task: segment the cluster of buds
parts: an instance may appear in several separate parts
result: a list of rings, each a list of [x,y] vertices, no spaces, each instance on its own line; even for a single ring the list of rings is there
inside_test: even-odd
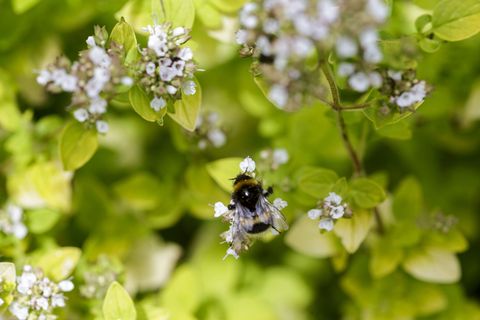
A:
[[[275,235],[289,228],[281,212],[289,203],[277,197],[271,204],[267,198],[272,192],[271,188],[264,190],[259,181],[255,179],[256,164],[254,160],[247,156],[239,165],[241,172],[235,179],[234,186],[235,190],[229,205],[225,206],[221,201],[214,204],[214,218],[222,217],[225,222],[229,223],[229,229],[220,235],[229,246],[224,259],[230,255],[237,258],[242,251],[248,250],[260,233],[261,234],[269,230]]]
[[[263,166],[267,167],[268,169],[269,170],[274,171],[278,169],[281,165],[286,164],[289,160],[289,155],[286,149],[282,148],[277,148],[273,149],[266,149],[261,151],[260,153],[260,157],[262,161]]]
[[[379,46],[379,40],[378,29],[386,20],[389,14],[389,9],[383,0],[347,0],[342,1],[341,28],[335,42],[335,52],[337,57],[340,61],[338,72],[339,76],[348,78],[348,83],[349,87],[358,92],[364,92],[371,88],[379,88],[382,84],[382,78],[376,69],[377,64],[383,60],[383,55]]]
[[[72,291],[74,288],[72,281],[66,280],[56,283],[45,277],[40,269],[36,269],[28,265],[23,267],[23,273],[17,279],[17,283],[15,291],[13,293],[13,299],[9,306],[8,310],[16,319],[21,320],[31,319],[40,320],[52,320],[57,318],[53,313],[55,308],[61,307],[65,307],[65,298],[64,293]]]
[[[212,146],[215,148],[219,148],[226,144],[226,135],[225,131],[221,126],[219,117],[218,113],[214,112],[203,112],[197,119],[195,131],[195,137],[199,139],[197,145],[200,150],[206,149],[208,146]]]
[[[416,74],[415,70],[399,71],[388,70],[384,76],[385,81],[380,91],[386,96],[389,97],[389,103],[401,112],[404,111],[413,111],[416,104],[423,102],[425,98],[431,89],[425,81],[416,79]],[[389,109],[386,110],[388,113]]]
[[[94,36],[89,36],[86,41],[88,49],[80,52],[78,61],[72,63],[65,57],[58,57],[55,63],[40,71],[36,81],[52,92],[72,92],[72,101],[70,107],[76,120],[96,129],[100,133],[107,133],[109,124],[103,119],[107,110],[108,100],[112,98],[120,86],[130,87],[133,83],[132,78],[128,77],[126,71],[121,62],[122,48],[113,43],[107,48],[108,34],[104,28],[96,27]]]
[[[154,96],[150,103],[150,107],[157,112],[166,107],[169,101],[175,101],[181,99],[182,93],[186,95],[194,95],[196,92],[196,85],[193,79],[197,67],[193,59],[193,53],[191,49],[183,46],[190,38],[190,32],[188,29],[181,27],[172,28],[171,23],[163,23],[163,24],[145,27],[145,31],[149,33],[147,48],[141,49],[141,59],[138,72],[139,84],[145,89],[147,93]]]
[[[312,209],[308,211],[308,217],[313,220],[319,220],[319,228],[322,230],[331,231],[334,227],[335,221],[343,217],[345,218],[349,218],[353,215],[346,203],[342,202],[343,200],[341,196],[333,192],[331,192],[326,198],[319,202],[317,208]]]
[[[81,296],[82,296],[88,299],[97,299],[99,300],[104,298],[109,287],[112,282],[117,281],[120,274],[119,268],[106,256],[102,255],[98,259],[94,264],[89,265],[87,270],[83,274],[84,282],[79,288]]]
[[[429,216],[424,217],[418,221],[419,226],[427,229],[436,230],[442,233],[446,234],[450,232],[450,230],[456,226],[458,222],[458,218],[452,215],[446,215],[440,212]]]
[[[24,239],[28,233],[28,230],[23,221],[23,209],[17,206],[12,204],[8,204],[2,209],[0,209],[0,230],[7,235],[12,235],[16,238],[20,240]]]
[[[278,107],[285,110],[295,110],[303,105],[310,104],[311,96],[323,96],[324,90],[319,81],[318,69],[309,67],[310,61],[315,55],[318,48],[323,49],[332,27],[336,23],[339,13],[339,7],[331,0],[304,0],[300,1],[272,0],[263,0],[261,1],[247,3],[240,12],[240,29],[236,34],[237,41],[242,47],[241,52],[243,56],[251,56],[255,57],[254,72],[263,76],[270,88],[268,94],[270,100]]]

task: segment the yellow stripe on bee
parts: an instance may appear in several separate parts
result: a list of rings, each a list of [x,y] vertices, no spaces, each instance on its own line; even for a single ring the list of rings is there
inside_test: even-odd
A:
[[[253,178],[245,180],[244,180],[237,182],[234,186],[234,191],[237,191],[244,187],[253,186],[255,186],[259,184],[259,182]]]

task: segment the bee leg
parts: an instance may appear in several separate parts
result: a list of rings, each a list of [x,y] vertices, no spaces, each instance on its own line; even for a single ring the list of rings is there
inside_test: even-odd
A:
[[[271,195],[272,193],[273,195],[273,188],[274,187],[270,186],[266,189],[268,190],[264,190],[263,195],[265,197],[267,197]]]

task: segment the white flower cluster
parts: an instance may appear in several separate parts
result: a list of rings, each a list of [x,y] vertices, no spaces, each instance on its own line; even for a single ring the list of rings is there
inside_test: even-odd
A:
[[[384,75],[385,81],[381,91],[384,95],[388,97],[388,102],[399,110],[400,112],[410,110],[418,103],[423,102],[431,89],[425,81],[416,79],[416,74],[414,70],[397,71],[391,70],[387,70]],[[389,112],[388,108],[384,111]]]
[[[53,313],[55,308],[61,307],[65,307],[65,298],[64,293],[74,290],[74,285],[71,280],[64,280],[58,283],[53,282],[49,278],[45,277],[41,271],[26,264],[23,269],[23,273],[17,277],[17,285],[13,295],[13,299],[8,309],[13,316],[19,320],[33,319],[38,320],[52,320],[57,318]]]
[[[219,114],[215,112],[207,112],[200,115],[197,119],[195,134],[199,139],[197,144],[199,149],[206,149],[208,145],[218,148],[222,147],[226,142],[227,137],[224,131],[220,125]]]
[[[246,157],[245,159],[241,161],[239,165],[241,172],[245,173],[254,174],[254,173],[256,169],[256,164],[254,160],[250,157]]]
[[[382,61],[383,55],[379,46],[379,40],[378,29],[386,20],[389,14],[389,8],[383,0],[362,0],[360,1],[348,0],[344,2],[341,20],[342,28],[335,42],[335,52],[340,61],[338,72],[339,76],[348,78],[348,85],[354,90],[358,92],[364,92],[371,88],[379,88],[382,84],[382,78],[379,72],[375,71],[376,65]]]
[[[88,299],[103,299],[111,283],[117,280],[120,273],[118,266],[106,255],[102,255],[93,263],[88,265],[87,269],[83,274],[84,282],[79,289],[81,295]]]
[[[319,207],[308,211],[308,217],[313,220],[319,220],[319,228],[322,230],[330,231],[333,229],[335,221],[343,217],[351,217],[351,212],[346,203],[342,203],[342,197],[332,191],[324,200],[319,203]]]
[[[28,233],[28,230],[23,221],[23,210],[22,208],[12,204],[8,204],[4,209],[0,210],[0,231],[8,235],[12,235],[16,238],[20,240],[25,238]]]
[[[157,112],[166,107],[168,101],[173,101],[181,99],[181,93],[188,95],[194,95],[196,92],[196,85],[193,79],[194,73],[197,69],[196,65],[193,60],[193,53],[191,49],[183,46],[190,38],[190,32],[188,29],[181,27],[172,28],[171,23],[163,23],[163,24],[151,26],[144,28],[149,34],[147,48],[141,49],[142,57],[139,73],[140,83],[145,89],[149,93],[153,94],[154,98],[150,101],[150,107]]]
[[[258,72],[264,76],[270,86],[269,95],[270,100],[279,108],[287,110],[292,110],[308,103],[308,96],[319,91],[318,74],[306,67],[308,59],[314,55],[318,46],[322,47],[329,35],[332,27],[338,19],[340,9],[337,2],[330,0],[300,0],[296,1],[282,0],[263,0],[261,1],[247,3],[240,12],[240,29],[237,33],[237,42],[243,46],[241,53],[245,55],[253,55],[258,61]]]
[[[80,59],[72,64],[65,58],[61,58],[57,59],[56,63],[39,72],[37,82],[53,92],[58,92],[63,91],[72,93],[72,104],[70,108],[74,110],[73,114],[76,120],[89,126],[95,127],[99,133],[106,133],[109,129],[108,124],[103,118],[107,110],[108,100],[114,93],[117,86],[122,85],[128,87],[133,84],[133,79],[127,76],[124,68],[120,62],[120,48],[113,47],[109,49],[105,48],[106,36],[103,29],[96,29],[96,36],[89,36],[86,41],[89,48],[90,49],[80,52]]]
[[[266,149],[261,151],[260,153],[260,157],[266,164],[270,170],[277,170],[281,165],[286,164],[289,160],[289,155],[287,150],[283,148],[277,148],[273,149]]]

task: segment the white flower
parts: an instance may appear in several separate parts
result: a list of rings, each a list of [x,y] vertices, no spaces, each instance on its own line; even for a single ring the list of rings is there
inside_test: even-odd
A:
[[[340,63],[338,67],[338,75],[342,77],[345,77],[350,75],[354,73],[355,69],[355,68],[354,64],[350,63]]]
[[[102,120],[98,120],[97,122],[96,120],[96,128],[98,132],[104,134],[108,132],[109,128],[109,126],[107,122]]]
[[[247,172],[251,173],[255,171],[256,167],[256,163],[255,162],[252,158],[248,157],[247,157],[242,161],[241,161],[239,166],[241,171],[243,172]]]
[[[128,76],[125,76],[121,78],[121,83],[124,85],[129,87],[133,85],[133,80],[132,78]]]
[[[378,38],[378,34],[377,30],[370,28],[367,29],[362,31],[360,35],[360,42],[362,46],[366,49],[372,45],[376,45],[379,39]]]
[[[51,73],[47,70],[41,70],[38,75],[36,79],[37,83],[44,86],[45,85],[52,80],[51,77]]]
[[[296,37],[293,44],[294,50],[294,52],[300,57],[304,58],[308,56],[312,51],[314,48],[312,41],[307,38],[303,37]]]
[[[175,71],[177,76],[183,77],[183,73],[185,66],[185,61],[179,60],[173,63],[172,67]]]
[[[289,159],[289,155],[286,149],[281,148],[273,150],[272,160],[276,167],[277,166],[287,163]]]
[[[194,95],[196,92],[196,85],[194,81],[190,80],[189,80],[182,83],[182,90],[185,95]]]
[[[240,258],[239,257],[238,253],[232,248],[229,248],[226,253],[226,254],[223,259],[224,260],[230,255],[234,257],[236,259]]]
[[[20,305],[19,303],[15,302],[13,302],[9,307],[9,311],[19,320],[26,320],[29,315],[29,311],[28,307]]]
[[[383,55],[379,48],[376,45],[368,47],[364,52],[364,54],[363,56],[364,60],[370,63],[378,63],[382,61],[383,57]]]
[[[401,71],[388,70],[387,73],[390,78],[396,81],[401,81],[402,79],[402,75],[403,75]]]
[[[382,83],[383,83],[383,79],[381,75],[377,72],[372,72],[368,74],[370,82],[373,87],[377,88],[381,87]]]
[[[73,114],[76,120],[80,122],[85,122],[89,117],[88,111],[83,108],[81,108],[74,111]]]
[[[333,207],[330,212],[330,214],[331,218],[335,219],[339,219],[339,218],[343,217],[345,210],[345,208],[343,206],[339,205],[340,206]]]
[[[105,99],[99,98],[93,98],[88,109],[90,113],[101,114],[105,113],[106,112],[107,102]],[[81,110],[83,109],[78,109]]]
[[[263,24],[263,30],[267,33],[272,34],[276,33],[279,29],[280,26],[278,21],[272,18],[269,18],[265,20]]]
[[[59,289],[64,292],[69,292],[73,290],[74,289],[74,285],[72,281],[68,280],[62,280],[58,285]]]
[[[49,306],[48,300],[44,297],[40,297],[36,299],[35,303],[38,308],[36,309],[40,308],[44,310],[48,310]]]
[[[358,51],[358,48],[356,43],[354,39],[350,38],[351,37],[342,36],[337,39],[336,44],[336,51],[339,57],[343,58],[347,58],[352,57],[356,55]]]
[[[53,307],[64,307],[65,305],[65,299],[63,295],[61,294],[57,294],[53,296],[52,295],[51,302]]]
[[[192,50],[188,47],[187,47],[180,49],[180,50],[178,54],[178,58],[182,59],[184,61],[189,61],[193,59],[193,54]]]
[[[388,16],[389,12],[389,10],[386,4],[381,0],[368,0],[367,7],[367,12],[378,22],[384,22]]]
[[[237,44],[241,45],[246,44],[248,37],[248,33],[246,30],[242,29],[241,29],[236,32],[235,36]]]
[[[109,67],[111,63],[111,59],[110,58],[106,52],[105,49],[97,46],[94,46],[89,50],[88,55],[91,61],[96,65],[104,67]]]
[[[348,79],[348,83],[352,89],[358,92],[364,92],[369,88],[370,84],[370,80],[368,76],[363,72],[358,72],[354,74]]]
[[[12,221],[17,222],[21,221],[23,215],[23,211],[21,207],[12,204],[8,204],[6,208],[6,210]]]
[[[157,112],[161,109],[163,109],[166,105],[166,101],[161,97],[154,97],[154,99],[152,99],[150,103],[150,107]]]
[[[342,197],[339,195],[333,192],[330,192],[328,196],[324,199],[324,201],[330,204],[336,205],[340,205],[342,201]]]
[[[148,43],[147,45],[149,49],[153,50],[158,57],[163,57],[168,52],[168,48],[166,44],[166,34],[160,33],[158,34],[160,35],[153,35],[149,36]]]
[[[174,95],[178,90],[175,86],[169,85],[167,85],[166,88],[168,93],[172,95]]]
[[[318,1],[317,8],[318,14],[321,18],[321,19],[326,21],[327,23],[331,23],[335,21],[338,18],[339,14],[339,7],[337,3],[333,1],[329,0]]]
[[[281,210],[288,206],[288,202],[280,198],[276,198],[273,202],[273,206],[277,208],[279,210]]]
[[[288,101],[288,93],[287,89],[283,86],[278,84],[275,84],[270,88],[268,96],[273,103],[280,108],[284,108]]]
[[[95,40],[93,36],[89,36],[89,38],[88,36],[86,42],[89,47],[93,47],[96,46]]]
[[[319,218],[322,214],[324,212],[320,209],[310,209],[307,214],[310,219],[315,220]]]
[[[251,13],[254,10],[251,10],[246,6],[254,3],[248,3],[248,4],[244,6],[243,10],[240,13],[240,23],[244,26],[249,29],[252,29],[256,27],[258,23],[258,17]]]
[[[161,80],[164,81],[168,82],[172,80],[177,76],[177,70],[174,68],[161,65],[159,69],[159,72]]]
[[[214,212],[215,210],[214,216],[215,218],[219,217],[223,215],[229,211],[228,207],[227,207],[221,202],[216,202],[214,205]]]
[[[1,297],[0,300],[0,308],[5,302]]]
[[[186,31],[185,28],[181,27],[177,27],[172,30],[172,36],[175,37],[179,36],[184,35]]]
[[[426,96],[427,93],[426,88],[426,82],[424,81],[420,81],[411,88],[410,91],[415,97],[416,102],[420,102],[423,101]]]
[[[209,140],[213,145],[214,146],[218,148],[224,145],[226,141],[226,137],[223,131],[217,128],[212,128],[214,129],[209,130],[207,134],[207,136]]]
[[[72,75],[65,75],[61,83],[61,87],[63,91],[68,92],[74,92],[77,88],[77,77],[76,77]]]
[[[323,217],[325,218],[321,218],[319,224],[319,228],[327,231],[331,231],[334,227],[334,223],[333,219],[328,217]]]
[[[145,67],[146,73],[151,76],[153,76],[155,74],[156,66],[154,62],[148,62]]]
[[[12,227],[12,233],[17,239],[21,240],[25,238],[28,233],[28,229],[27,228],[24,224],[20,222],[21,223],[15,223]]]
[[[397,97],[395,101],[397,105],[401,108],[404,108],[409,107],[413,104],[415,103],[415,95],[408,91],[404,91],[399,97]]]

